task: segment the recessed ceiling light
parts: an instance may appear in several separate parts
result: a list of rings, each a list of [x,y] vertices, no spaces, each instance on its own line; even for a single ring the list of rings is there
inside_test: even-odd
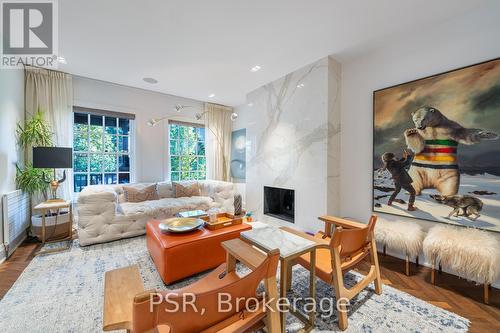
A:
[[[211,98],[215,97],[215,94],[211,93],[213,94],[208,95],[209,98]]]
[[[297,85],[297,88],[302,88],[306,85],[302,83],[301,83]]]
[[[58,56],[57,59],[58,62],[63,64],[67,64],[67,62],[65,58],[61,56]]]
[[[248,103],[247,106],[251,107],[255,104],[252,103]]]
[[[261,66],[257,65],[256,65],[249,70],[252,72],[256,72],[260,70],[261,68]]]
[[[147,83],[152,84],[156,84],[159,82],[155,79],[150,77],[147,77],[143,78],[143,82],[144,80]]]

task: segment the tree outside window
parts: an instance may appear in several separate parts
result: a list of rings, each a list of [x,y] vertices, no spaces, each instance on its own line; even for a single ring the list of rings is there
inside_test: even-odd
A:
[[[74,192],[80,192],[86,185],[130,183],[130,130],[131,120],[116,117],[74,112],[73,136],[73,150]]]
[[[171,180],[175,181],[182,180],[201,180],[206,179],[206,167],[205,144],[205,128],[195,124],[191,125],[187,124],[171,123],[169,126],[170,152],[169,150],[170,160],[170,172]]]

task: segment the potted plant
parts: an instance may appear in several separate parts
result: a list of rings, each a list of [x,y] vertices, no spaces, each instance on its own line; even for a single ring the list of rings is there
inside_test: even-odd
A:
[[[42,196],[43,200],[47,200],[51,170],[47,169],[34,168],[29,161],[29,150],[33,147],[45,147],[54,145],[52,139],[53,134],[48,123],[45,120],[42,111],[38,110],[31,119],[27,120],[24,124],[18,123],[17,129],[18,143],[24,151],[24,166],[16,165],[16,183],[18,188],[29,195],[30,199],[30,210],[33,197]],[[59,215],[54,213],[46,213],[46,223],[49,238],[54,237],[58,237],[60,233],[67,232],[67,225],[63,226],[69,222],[69,214],[66,212]],[[41,233],[42,215],[32,215],[31,220],[31,232],[39,237]]]

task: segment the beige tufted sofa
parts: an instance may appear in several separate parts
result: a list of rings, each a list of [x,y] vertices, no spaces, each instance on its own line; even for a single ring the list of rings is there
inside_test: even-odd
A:
[[[94,185],[88,186],[80,193],[77,201],[78,223],[78,233],[80,245],[83,246],[111,241],[145,234],[145,224],[151,219],[162,219],[172,217],[179,212],[199,209],[206,210],[215,207],[230,213],[234,212],[234,201],[235,189],[233,183],[218,181],[205,180],[198,181],[201,192],[201,196],[174,198],[171,182],[162,182],[158,183],[159,200],[146,201],[137,203],[125,202],[122,185]],[[130,185],[139,188],[151,185],[151,183],[139,183]]]

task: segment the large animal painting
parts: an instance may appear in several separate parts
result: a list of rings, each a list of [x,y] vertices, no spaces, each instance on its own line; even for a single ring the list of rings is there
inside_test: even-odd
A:
[[[373,204],[374,211],[495,231],[500,232],[500,58],[391,87],[375,91],[373,102],[374,111]]]

